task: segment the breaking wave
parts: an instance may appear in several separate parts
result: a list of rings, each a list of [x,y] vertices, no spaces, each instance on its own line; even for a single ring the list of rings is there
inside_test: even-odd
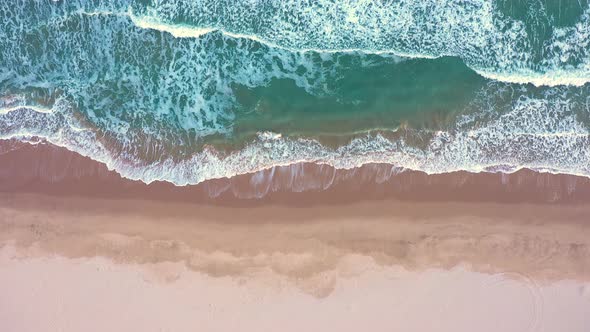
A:
[[[393,138],[381,133],[353,139],[347,144],[333,149],[311,139],[294,139],[271,133],[262,133],[242,150],[225,152],[208,147],[184,160],[166,159],[148,162],[137,158],[132,151],[117,150],[100,140],[95,131],[83,128],[70,117],[67,104],[57,101],[52,112],[39,112],[25,106],[0,114],[2,139],[17,138],[28,140],[42,139],[102,162],[125,177],[146,182],[167,181],[179,185],[196,184],[206,180],[250,173],[277,166],[306,162],[330,165],[338,169],[349,169],[369,163],[386,163],[399,167],[433,173],[443,173],[461,170],[476,172],[512,172],[525,167],[539,171],[590,176],[590,130],[582,120],[590,115],[590,101],[586,94],[571,88],[550,88],[539,96],[533,96],[525,89],[515,90],[510,86],[493,84],[481,92],[480,97],[470,106],[480,110],[460,117],[452,130],[435,132],[411,130]],[[499,101],[509,96],[511,100],[499,108]]]

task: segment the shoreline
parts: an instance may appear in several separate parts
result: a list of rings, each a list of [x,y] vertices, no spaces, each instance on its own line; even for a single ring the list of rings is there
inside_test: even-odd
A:
[[[260,172],[233,177],[206,181],[198,185],[176,186],[167,182],[154,182],[150,184],[123,178],[116,172],[108,170],[105,165],[66,149],[48,144],[33,145],[0,140],[0,192],[17,193],[31,193],[66,196],[102,197],[128,199],[145,199],[158,201],[187,202],[232,206],[256,206],[270,203],[291,206],[339,205],[353,202],[391,199],[415,202],[472,202],[585,204],[590,200],[590,178],[572,175],[544,173],[523,169],[514,173],[471,173],[463,171],[430,175],[417,171],[399,169],[386,164],[370,164],[351,170],[336,170],[330,166],[306,163],[268,169]]]

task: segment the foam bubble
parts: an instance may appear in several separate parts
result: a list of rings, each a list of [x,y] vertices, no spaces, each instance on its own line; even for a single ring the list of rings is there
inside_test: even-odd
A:
[[[145,29],[152,29],[169,33],[177,38],[198,38],[202,36],[211,32],[217,30],[213,28],[200,28],[188,26],[176,25],[164,23],[155,17],[146,16],[138,17],[129,12],[128,15],[134,24],[138,27]]]
[[[34,106],[13,106],[15,107],[1,108],[0,109],[0,114],[6,114],[12,112],[17,111],[23,108],[24,107],[38,113],[52,113],[54,109],[44,107]]]

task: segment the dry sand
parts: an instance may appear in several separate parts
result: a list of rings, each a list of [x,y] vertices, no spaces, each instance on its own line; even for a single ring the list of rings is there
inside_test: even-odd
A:
[[[586,332],[590,323],[590,286],[570,281],[562,281],[540,286],[520,276],[490,275],[471,272],[463,268],[444,270],[408,271],[399,268],[378,266],[359,257],[350,257],[347,263],[364,270],[357,276],[341,276],[331,295],[320,299],[299,291],[271,272],[261,272],[248,278],[214,277],[187,270],[183,264],[120,265],[104,258],[76,259],[53,257],[19,259],[11,258],[18,253],[9,248],[0,250],[0,324],[5,332],[52,331],[346,331],[411,331],[496,332],[551,331]],[[174,280],[160,280],[160,271],[173,271],[178,274]]]
[[[562,331],[589,331],[590,320],[590,206],[475,203],[410,203],[391,200],[303,208],[276,206],[242,208],[135,200],[113,200],[16,194],[0,195],[0,326],[2,331],[297,331]]]

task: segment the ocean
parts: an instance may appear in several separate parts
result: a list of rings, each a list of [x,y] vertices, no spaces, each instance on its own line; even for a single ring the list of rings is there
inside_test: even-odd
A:
[[[350,169],[371,163],[437,174],[457,171],[510,173],[525,168],[545,172],[590,176],[590,4],[585,0],[531,0],[501,1],[479,0],[194,0],[143,1],[53,0],[0,0],[0,139],[14,139],[34,144],[47,142],[75,152],[107,165],[125,178],[146,182],[163,181],[182,186],[301,163],[325,164],[338,169]]]

